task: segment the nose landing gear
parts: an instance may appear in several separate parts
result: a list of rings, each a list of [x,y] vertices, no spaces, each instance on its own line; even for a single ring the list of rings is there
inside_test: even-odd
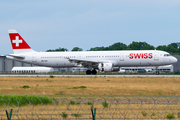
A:
[[[156,75],[159,75],[159,71],[157,66],[156,69]]]
[[[156,75],[159,75],[159,71],[160,70],[156,71]]]

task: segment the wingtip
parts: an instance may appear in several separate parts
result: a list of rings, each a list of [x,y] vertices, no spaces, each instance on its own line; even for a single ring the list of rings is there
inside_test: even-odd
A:
[[[7,31],[10,33],[18,33],[15,29],[11,29]]]

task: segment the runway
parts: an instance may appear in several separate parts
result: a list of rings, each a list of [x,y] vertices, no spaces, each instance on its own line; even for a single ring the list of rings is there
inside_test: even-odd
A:
[[[55,74],[57,75],[53,75],[51,76],[58,77],[180,77],[180,75],[67,75],[69,74],[63,75],[59,75]],[[51,75],[49,74],[36,74],[38,75],[30,74],[0,74],[0,77],[48,77]]]

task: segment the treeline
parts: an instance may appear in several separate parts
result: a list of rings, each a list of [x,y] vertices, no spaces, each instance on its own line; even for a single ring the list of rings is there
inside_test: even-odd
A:
[[[59,48],[52,50],[54,49],[50,49],[45,52],[53,52],[64,51],[68,51],[68,49],[64,48],[60,48],[59,46]],[[71,51],[83,51],[83,49],[78,47],[74,47]]]
[[[114,44],[107,47],[101,46],[103,47],[99,47],[89,48],[91,49],[87,51],[102,51],[117,50],[155,50],[153,49],[159,50],[166,51],[170,53],[171,54],[176,55],[180,55],[180,42],[178,43],[172,43],[168,45],[161,45],[157,47],[155,47],[145,42],[137,42],[133,41],[131,44],[127,45],[123,43],[117,42],[119,43],[114,43]],[[52,50],[53,49],[47,50],[47,52],[68,51],[68,49],[64,48],[60,48],[56,49]],[[83,51],[83,49],[78,47],[74,47],[71,51]]]

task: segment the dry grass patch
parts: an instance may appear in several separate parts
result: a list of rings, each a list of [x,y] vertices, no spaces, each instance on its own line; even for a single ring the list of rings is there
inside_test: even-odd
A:
[[[130,78],[126,77],[56,77],[52,78],[48,77],[1,77],[0,80],[0,93],[3,94],[32,94],[39,95],[37,94],[50,95],[54,95],[64,93],[62,94],[75,95],[105,95],[103,94],[110,95],[180,95],[180,78],[167,78],[161,77],[163,78],[137,77]],[[29,88],[27,89],[23,88],[23,86],[29,86]]]

